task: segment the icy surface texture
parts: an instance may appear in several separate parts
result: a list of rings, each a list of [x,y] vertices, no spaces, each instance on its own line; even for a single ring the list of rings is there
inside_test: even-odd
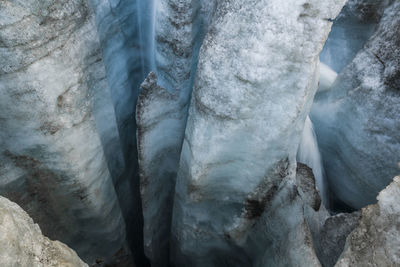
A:
[[[306,165],[298,162],[296,170],[296,180],[298,188],[298,191],[304,202],[314,209],[316,211],[320,210],[321,203],[321,199],[318,193],[317,186],[316,188],[317,181],[312,169]]]
[[[235,258],[243,262],[247,261],[243,246],[252,227],[263,213],[265,207],[275,194],[283,179],[293,180],[296,167],[296,154],[304,124],[318,83],[318,57],[332,25],[328,18],[334,18],[339,12],[345,1],[251,1],[244,4],[240,1],[219,1],[211,25],[200,52],[198,68],[182,150],[177,180],[172,227],[172,254],[175,265],[213,266],[226,261],[234,262]]]
[[[93,15],[84,1],[9,1],[0,3],[0,37],[1,43],[0,56],[0,193],[22,206],[41,227],[46,236],[60,240],[74,248],[85,261],[92,263],[98,258],[108,259],[123,246],[125,238],[125,227],[95,123],[93,103],[97,90],[104,90],[104,72],[99,65],[101,60],[99,45]]]
[[[400,151],[400,55],[400,41],[398,31],[400,24],[400,3],[397,1],[387,7],[376,32],[351,63],[338,77],[331,90],[317,94],[311,113],[311,118],[314,123],[330,189],[337,198],[348,206],[358,209],[368,204],[375,202],[376,195],[390,182],[392,177],[398,172],[398,166]]]
[[[305,219],[303,203],[296,186],[292,180],[286,180],[281,185],[281,187],[271,202],[266,205],[265,211],[258,221],[248,239],[247,244],[249,251],[248,253],[254,261],[253,266],[261,267],[268,266],[321,266],[315,253],[312,241],[311,233]],[[251,265],[242,265],[246,267]]]
[[[359,224],[353,232],[347,237],[345,249],[338,262],[335,266],[341,267],[350,266],[400,266],[400,231],[399,227],[400,221],[400,177],[396,176],[391,184],[378,194],[378,204],[368,206],[362,209],[361,219]]]
[[[108,0],[90,0],[96,15],[96,22],[98,29],[100,41],[103,53],[104,62],[107,73],[107,79],[110,86],[111,94],[114,104],[116,117],[120,134],[125,156],[132,166],[131,159],[136,157],[134,153],[136,147],[135,130],[135,105],[141,83],[144,79],[150,70],[151,54],[143,52],[145,45],[140,38],[152,39],[151,30],[148,25],[142,29],[140,25],[149,24],[147,20],[151,21],[150,14],[151,4],[145,4],[153,1],[132,1],[124,0],[120,1]],[[138,18],[143,18],[144,22]]]
[[[296,184],[292,184],[291,180],[284,181],[270,202],[266,204],[265,211],[254,227],[246,242],[247,255],[254,261],[252,266],[333,266],[336,262],[343,250],[347,236],[357,226],[360,216],[359,211],[348,215],[344,213],[331,217],[322,204],[315,186],[315,180],[311,168],[298,162],[296,177]]]
[[[60,266],[71,267],[84,267],[88,265],[83,262],[72,249],[58,241],[50,241],[47,237],[43,236],[39,227],[29,216],[21,207],[5,198],[0,196],[0,266],[42,267],[56,267]]]
[[[344,249],[347,236],[352,232],[359,222],[360,216],[360,212],[354,212],[352,213],[341,213],[337,215],[327,218],[323,225],[322,229],[318,234],[318,241],[314,243],[316,250],[316,252],[323,266],[334,266]]]
[[[151,261],[153,266],[165,266],[169,261],[169,243],[175,182],[186,124],[187,115],[194,75],[196,68],[199,48],[203,39],[213,5],[212,1],[201,1],[195,2],[191,1],[158,1],[155,10],[156,17],[155,26],[155,69],[157,73],[151,73],[142,85],[142,90],[139,96],[136,114],[138,128],[137,132],[142,201],[144,220],[144,236],[145,252]]]
[[[383,12],[383,6],[391,0],[384,0],[380,1],[372,0],[348,0],[340,15],[336,19],[332,27],[332,30],[322,52],[320,57],[321,61],[331,67],[334,71],[339,72],[348,64],[350,63],[360,49],[362,49],[364,45],[374,32],[377,24]]]
[[[108,143],[105,150],[114,149],[114,161],[108,160],[116,190],[126,223],[129,240],[138,263],[145,261],[143,253],[143,235],[142,231],[143,223],[139,187],[139,182],[137,160],[137,149],[135,112],[136,102],[141,84],[150,70],[154,56],[149,44],[154,40],[153,23],[153,1],[119,0],[90,0],[92,6],[95,11],[97,28],[101,45],[104,64],[105,64],[107,80],[110,88],[110,95],[113,103],[118,132]],[[102,125],[109,126],[112,121],[103,116]],[[113,170],[120,170],[114,174]],[[100,103],[98,98],[96,103]]]
[[[138,141],[140,176],[141,182],[140,187],[142,199],[144,222],[144,242],[145,252],[151,261],[153,266],[166,266],[165,264],[169,262],[169,236],[171,224],[172,208],[176,174],[183,134],[184,132],[184,117],[181,108],[178,104],[178,96],[169,93],[163,88],[157,85],[157,76],[153,71],[142,85],[142,90],[138,100],[137,108],[138,136]]]

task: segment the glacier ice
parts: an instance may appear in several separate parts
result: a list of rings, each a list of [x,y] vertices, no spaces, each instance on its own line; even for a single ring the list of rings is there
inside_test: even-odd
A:
[[[142,82],[150,70],[153,59],[152,51],[148,49],[148,44],[154,37],[152,30],[151,15],[154,6],[152,1],[123,0],[119,1],[99,0],[89,0],[95,13],[97,29],[102,50],[103,61],[106,69],[106,74],[109,87],[109,94],[112,100],[118,132],[114,136],[119,138],[113,138],[108,143],[105,152],[110,147],[114,149],[113,157],[108,157],[108,164],[113,175],[113,170],[119,170],[113,177],[116,190],[127,227],[127,236],[138,264],[146,264],[146,260],[143,254],[143,221],[140,196],[137,157],[137,150],[135,108],[141,82]],[[99,119],[108,126],[112,121],[103,116]],[[97,99],[98,106],[102,103]]]
[[[304,211],[307,206],[302,200],[295,183],[290,179],[282,182],[281,187],[271,201],[266,207],[265,211],[253,228],[248,238],[246,246],[249,254],[253,260],[253,264],[248,266],[264,267],[265,266],[312,266],[316,267],[321,266],[313,246],[311,233],[305,217]],[[318,195],[314,186],[312,195]],[[235,267],[235,264],[230,265]]]
[[[94,101],[97,89],[105,91],[104,72],[93,13],[83,1],[75,0],[68,3],[49,1],[8,2],[0,8],[0,22],[3,27],[0,33],[1,46],[0,73],[0,119],[1,123],[0,136],[0,193],[21,205],[40,226],[43,232],[52,239],[59,239],[75,249],[86,262],[93,263],[99,258],[110,260],[119,249],[125,250],[125,225],[96,125]]]
[[[400,59],[396,51],[400,51],[398,29],[400,25],[400,4],[396,1],[392,3],[388,3],[382,18],[374,34],[351,62],[338,76],[336,81],[331,89],[317,94],[311,112],[311,118],[314,124],[329,186],[334,202],[357,209],[374,202],[378,192],[384,188],[398,172],[398,166],[400,150],[398,115],[400,111],[399,79]]]
[[[188,110],[199,48],[208,24],[209,16],[213,6],[212,1],[195,3],[191,1],[158,1],[155,7],[156,18],[154,29],[155,48],[154,52],[155,62],[154,70],[142,85],[142,90],[139,96],[136,113],[140,179],[140,183],[144,220],[144,244],[145,252],[153,266],[164,266],[169,260],[169,241],[176,176],[185,129]]]
[[[246,263],[246,253],[243,247],[252,228],[262,214],[265,206],[275,195],[282,182],[294,179],[296,164],[295,158],[305,120],[318,84],[318,57],[332,25],[329,18],[335,18],[345,1],[295,1],[290,3],[279,1],[251,1],[243,5],[238,1],[218,2],[209,30],[199,54],[199,63],[189,113],[178,172],[172,224],[172,259],[176,265],[208,266],[228,260],[233,255]]]
[[[364,45],[371,36],[373,34],[383,10],[383,7],[388,0],[379,1],[373,0],[348,0],[345,6],[336,19],[332,27],[332,30],[328,38],[320,57],[321,61],[337,72],[340,72],[354,58],[358,51],[362,49]]]
[[[384,265],[396,262],[398,231],[393,230],[398,178],[378,196],[380,202],[359,212],[335,214],[344,207],[349,210],[374,202],[376,194],[387,185],[398,170],[399,139],[398,135],[399,79],[399,2],[392,0],[293,0],[288,2],[275,0],[226,1],[204,0],[30,0],[26,1],[0,1],[0,193],[21,205],[49,237],[65,242],[90,264],[106,265],[114,263],[132,265],[131,251],[137,266],[251,266],[333,266],[344,249],[339,266],[355,265],[367,261]],[[40,256],[24,246],[19,255],[25,260],[24,252]],[[370,260],[371,248],[377,257]],[[22,233],[18,228],[10,234]]]
[[[169,261],[169,236],[171,224],[172,210],[176,173],[182,140],[183,130],[185,117],[179,104],[179,99],[176,94],[171,94],[162,87],[157,84],[157,75],[152,71],[142,85],[142,90],[139,96],[136,113],[138,128],[137,132],[139,157],[140,175],[140,188],[142,199],[144,222],[144,246],[146,255],[151,260],[152,266],[165,266],[165,263]]]
[[[337,261],[345,248],[346,239],[352,231],[356,228],[359,223],[361,213],[358,211],[350,213],[340,213],[329,217],[323,222],[323,226],[314,238],[314,244],[318,257],[320,261],[323,266],[334,266]]]

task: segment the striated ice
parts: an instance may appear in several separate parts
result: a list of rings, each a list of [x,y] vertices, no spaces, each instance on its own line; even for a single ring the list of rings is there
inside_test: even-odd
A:
[[[99,107],[94,107],[94,102],[107,88],[93,13],[88,7],[86,1],[74,0],[67,3],[60,1],[24,1],[2,2],[0,10],[1,39],[0,58],[0,162],[0,194],[18,203],[40,226],[44,234],[50,238],[60,240],[73,248],[83,259],[91,264],[98,258],[110,260],[118,250],[124,251],[125,243],[125,225],[102,145],[108,142],[108,137],[101,140],[97,132],[103,133],[107,129],[95,122]]]
[[[268,204],[274,198],[283,180],[293,180],[296,167],[296,154],[304,124],[318,85],[319,67],[319,54],[330,30],[331,23],[342,7],[345,1],[248,1],[245,5],[240,1],[223,1],[218,3],[207,35],[200,52],[198,66],[178,172],[172,224],[172,259],[177,266],[216,266],[225,262],[236,261],[249,264],[246,240]],[[267,244],[269,240],[261,238],[259,246]]]
[[[202,42],[208,23],[213,4],[212,1],[200,1],[196,3],[190,0],[180,1],[157,1],[155,8],[156,19],[154,23],[155,45],[154,57],[155,62],[154,72],[150,73],[142,86],[137,105],[136,117],[138,128],[137,132],[140,176],[140,187],[142,200],[144,221],[144,244],[145,252],[153,266],[165,266],[169,261],[169,242],[176,175],[181,152],[194,76],[196,68],[199,48]]]
[[[398,29],[400,25],[400,3],[396,1],[387,6],[375,33],[353,60],[339,75],[334,85],[329,91],[318,93],[311,111],[311,116],[318,139],[330,190],[336,200],[352,208],[358,209],[368,204],[374,203],[377,193],[390,183],[391,179],[398,171],[398,166],[400,151],[400,125],[399,121],[400,105],[400,77],[399,73],[400,59],[396,51],[400,51]]]
[[[389,2],[394,0],[385,0],[381,1],[371,0],[348,0],[345,6],[338,17],[336,18],[332,27],[332,30],[322,52],[320,57],[321,61],[331,67],[334,71],[338,72],[342,71],[345,66],[351,62],[356,55],[358,51],[362,49],[365,44],[374,32],[382,14],[385,3]]]

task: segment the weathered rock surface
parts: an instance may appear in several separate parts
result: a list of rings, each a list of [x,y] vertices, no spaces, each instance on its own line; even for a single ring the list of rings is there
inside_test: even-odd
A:
[[[316,211],[320,210],[321,203],[321,199],[316,188],[315,176],[312,169],[306,165],[301,163],[297,163],[296,176],[296,182],[298,189],[298,191],[304,202],[311,207]]]
[[[345,249],[339,260],[335,266],[339,267],[350,266],[400,266],[400,208],[399,204],[400,200],[400,177],[397,175],[392,183],[379,193],[377,204],[368,206],[362,209],[360,223],[352,233],[347,237]]]
[[[216,266],[222,263],[242,262],[248,264],[252,260],[243,247],[252,229],[281,186],[282,180],[288,180],[287,185],[295,183],[295,158],[305,120],[318,84],[318,57],[331,26],[329,19],[336,17],[345,1],[292,1],[287,3],[280,1],[251,1],[244,4],[240,1],[218,1],[211,25],[200,52],[198,68],[180,161],[176,189],[172,227],[172,252],[174,263],[179,266]],[[268,239],[258,241],[259,247],[268,244]]]
[[[368,204],[374,203],[377,193],[390,183],[391,179],[398,171],[398,166],[400,151],[400,81],[400,39],[398,30],[400,26],[400,5],[399,1],[394,1],[391,5],[387,6],[377,29],[362,51],[360,51],[351,63],[339,75],[331,90],[317,94],[311,113],[311,118],[314,123],[329,185],[330,190],[339,200],[352,208],[358,209]]]
[[[7,199],[0,196],[0,266],[40,267],[60,266],[73,267],[88,266],[78,256],[73,250],[64,244],[58,241],[50,241],[47,237],[43,236],[39,226],[33,222],[33,221],[25,211],[15,203],[12,202]]]
[[[304,164],[298,163],[297,166],[296,180],[297,190],[303,203],[303,209],[302,213],[298,212],[287,215],[291,218],[296,217],[298,221],[301,218],[306,221],[307,227],[302,227],[303,231],[309,229],[311,235],[306,235],[305,246],[311,246],[308,237],[312,238],[312,248],[315,252],[322,266],[334,266],[344,248],[346,238],[353,229],[357,226],[360,216],[360,212],[347,213],[343,213],[331,216],[321,202],[312,170]],[[288,239],[288,243],[293,242]]]
[[[360,216],[360,212],[354,212],[352,213],[343,213],[327,218],[324,223],[322,228],[317,237],[318,241],[314,243],[317,254],[322,266],[334,266],[344,249],[347,236],[352,232],[359,222]]]
[[[0,124],[0,193],[21,205],[40,226],[45,235],[53,239],[58,239],[72,247],[89,264],[100,258],[107,260],[125,246],[125,226],[96,125],[94,101],[98,90],[106,90],[105,78],[93,13],[88,7],[86,2],[81,0],[65,1],[0,1]]]
[[[321,265],[315,252],[311,233],[305,217],[304,208],[308,206],[299,192],[299,187],[291,180],[287,180],[282,183],[280,188],[270,203],[268,203],[263,214],[255,225],[249,236],[246,246],[248,250],[248,254],[253,260],[253,266],[321,266]],[[317,194],[316,187],[306,193]],[[308,187],[309,183],[305,181],[305,184],[299,184],[303,188]],[[235,264],[230,265],[235,267]]]

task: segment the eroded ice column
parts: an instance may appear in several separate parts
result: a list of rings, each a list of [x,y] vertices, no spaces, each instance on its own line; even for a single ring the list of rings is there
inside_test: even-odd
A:
[[[93,14],[87,6],[86,1],[32,1],[19,2],[2,2],[0,10],[1,39],[0,57],[0,193],[21,205],[41,228],[44,234],[53,239],[61,240],[73,248],[86,261],[91,264],[97,259],[108,260],[122,248],[119,253],[124,254],[125,226],[94,119],[93,101],[97,90],[105,90],[104,73]]]
[[[178,266],[196,266],[247,265],[256,260],[250,257],[244,245],[253,226],[264,212],[264,208],[273,200],[277,192],[285,192],[293,183],[296,165],[295,157],[301,134],[318,82],[318,57],[330,30],[331,21],[339,12],[345,1],[247,1],[245,5],[240,1],[219,1],[211,25],[200,52],[198,68],[182,150],[177,181],[172,228],[172,253],[174,263]],[[257,243],[262,246],[269,240],[263,239]],[[314,262],[315,258],[311,250],[310,259]],[[290,230],[290,226],[282,229]]]
[[[120,172],[112,172],[115,186],[123,214],[126,222],[129,242],[132,248],[138,266],[146,263],[143,252],[143,222],[140,197],[137,156],[137,148],[135,112],[136,102],[141,84],[150,70],[154,56],[149,42],[154,39],[153,26],[153,1],[141,0],[123,0],[119,1],[103,0],[90,0],[91,6],[95,10],[97,30],[98,31],[107,78],[110,89],[110,97],[112,101],[118,130],[118,138],[111,139],[107,147],[114,149],[113,157],[108,157],[108,164],[114,167],[109,170],[116,170]],[[108,126],[110,120],[104,117],[102,126]]]
[[[179,1],[171,1],[159,0],[156,5],[155,38],[155,72],[150,73],[146,80],[142,85],[142,90],[139,96],[136,115],[138,127],[137,133],[140,174],[140,186],[142,199],[144,220],[144,238],[145,252],[151,261],[153,266],[166,266],[169,262],[169,253],[170,233],[175,182],[186,123],[188,109],[199,48],[202,42],[212,8],[213,1],[198,2],[189,0]]]
[[[400,122],[399,118],[400,108],[400,60],[399,56],[400,46],[398,30],[400,26],[400,3],[395,1],[385,9],[383,16],[375,33],[350,64],[339,75],[331,90],[317,95],[311,114],[317,135],[330,189],[335,194],[335,200],[357,209],[374,202],[377,194],[387,185],[398,171],[398,166],[400,151]]]

